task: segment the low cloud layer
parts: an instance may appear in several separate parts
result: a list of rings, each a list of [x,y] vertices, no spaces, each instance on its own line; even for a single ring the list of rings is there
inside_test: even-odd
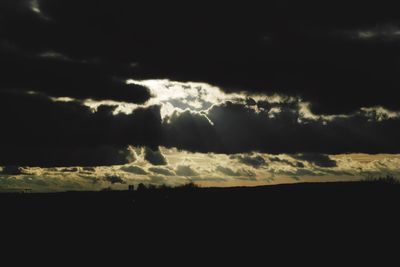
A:
[[[227,155],[218,154],[191,153],[173,149],[161,148],[160,151],[168,161],[168,165],[156,167],[144,159],[143,153],[138,154],[136,161],[122,166],[84,167],[65,168],[11,167],[3,168],[0,172],[0,191],[15,191],[29,189],[36,191],[95,190],[100,190],[105,188],[120,189],[127,189],[128,185],[136,185],[140,183],[156,185],[161,185],[165,184],[173,186],[193,182],[202,186],[232,186],[257,185],[304,182],[354,181],[374,177],[380,177],[384,175],[400,175],[398,168],[400,161],[400,156],[380,154],[376,155],[358,154],[347,154],[331,156],[311,155],[301,156],[286,154],[273,155],[264,153],[242,154],[235,154],[233,158]],[[247,157],[259,157],[264,159],[265,163],[261,165],[252,166],[240,160]],[[321,158],[324,163],[329,162],[329,164],[321,164]]]

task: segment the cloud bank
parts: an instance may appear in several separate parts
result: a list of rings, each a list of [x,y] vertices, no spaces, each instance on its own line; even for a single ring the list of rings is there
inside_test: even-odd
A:
[[[60,167],[67,168],[56,172],[73,178],[67,188],[79,188],[82,181],[89,186],[124,186],[125,179],[134,176],[136,180],[158,182],[206,181],[259,180],[260,174],[272,180],[281,175],[293,178],[331,176],[342,177],[354,172],[347,169],[335,170],[345,164],[334,157],[344,154],[368,154],[371,158],[386,152],[395,156],[400,152],[400,107],[397,95],[400,84],[397,73],[400,41],[400,20],[395,8],[388,4],[348,3],[344,6],[334,1],[317,2],[270,1],[262,6],[230,3],[228,7],[210,4],[176,7],[173,2],[155,4],[145,1],[123,1],[101,2],[93,0],[76,1],[62,0],[2,0],[0,4],[0,112],[0,165],[4,176],[22,183],[30,183],[25,172],[36,167],[47,170]],[[173,163],[162,149],[175,149],[181,153],[198,153],[228,158],[227,165],[210,163],[208,168],[199,169],[188,162]],[[99,168],[109,168],[98,178],[94,178]],[[372,172],[380,169],[379,165],[373,165]],[[30,177],[39,183],[48,183],[42,180]],[[232,167],[231,160],[240,165]],[[260,173],[269,170],[269,175]],[[107,171],[118,170],[117,174]]]

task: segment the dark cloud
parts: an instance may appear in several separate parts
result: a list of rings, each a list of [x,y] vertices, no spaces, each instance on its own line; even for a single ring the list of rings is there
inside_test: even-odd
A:
[[[154,173],[163,175],[168,176],[172,176],[176,174],[172,171],[164,168],[154,167],[152,167],[148,169],[150,171]]]
[[[140,167],[136,166],[124,166],[120,168],[122,169],[120,170],[124,170],[123,171],[135,174],[144,175],[148,174],[145,170]]]
[[[162,123],[159,106],[135,109],[131,114],[113,114],[115,107],[101,105],[95,113],[78,102],[54,102],[45,96],[6,92],[0,92],[0,120],[3,126],[0,135],[0,164],[5,165],[38,166],[87,166],[116,165],[128,163],[134,159],[133,150],[128,148],[129,145],[144,146],[144,158],[154,165],[166,165],[167,161],[157,147],[164,146],[198,152],[235,153],[243,153],[255,151],[277,154],[287,153],[292,154],[332,154],[357,152],[368,153],[399,153],[400,120],[396,118],[388,118],[381,120],[365,113],[356,113],[347,117],[337,117],[329,121],[301,119],[298,110],[290,104],[280,106],[281,111],[270,118],[266,112],[256,112],[253,108],[240,104],[226,103],[214,106],[205,114],[189,112],[175,113]],[[238,155],[237,160],[250,166],[259,167],[266,163],[262,156]]]
[[[69,147],[60,146],[48,147],[49,146],[37,147],[38,144],[34,144],[27,146],[20,146],[17,144],[16,146],[4,145],[1,146],[4,153],[0,157],[0,162],[4,162],[5,164],[18,162],[28,166],[39,166],[43,167],[56,166],[98,166],[117,165],[129,163],[129,151],[123,147],[105,146],[101,145],[95,146],[82,146],[76,145]]]
[[[336,161],[331,159],[329,156],[330,155],[318,154],[313,154],[308,153],[304,154],[292,155],[292,157],[296,159],[305,161],[310,162],[320,167],[329,167],[327,168],[333,167],[337,167],[337,165]]]
[[[225,136],[219,135],[204,114],[195,113],[188,111],[181,113],[174,112],[163,124],[164,144],[167,146],[177,147],[193,151],[206,152],[214,151],[222,145],[223,139]]]
[[[372,117],[365,113],[359,112],[343,117],[336,117],[329,121],[324,121],[320,119],[314,120],[302,118],[298,108],[283,104],[280,108],[282,110],[271,117],[265,112],[258,112],[246,105],[227,102],[220,105],[215,105],[207,112],[208,120],[205,116],[195,113],[185,112],[181,114],[174,114],[168,122],[164,122],[163,128],[164,132],[164,145],[192,151],[226,153],[230,154],[256,151],[274,154],[286,153],[291,154],[305,153],[314,154],[334,154],[360,152],[365,153],[398,153],[400,145],[398,137],[400,133],[400,118],[389,118],[382,120]],[[262,158],[247,158],[241,159],[251,164],[260,165],[264,164]]]
[[[96,171],[94,167],[83,167],[82,170],[86,172],[95,172]]]
[[[70,97],[78,99],[112,100],[136,103],[142,103],[146,101],[150,98],[150,93],[148,89],[140,85],[126,84],[123,78],[114,76],[106,71],[97,63],[87,63],[68,61],[56,58],[26,57],[16,56],[6,52],[4,56],[0,49],[0,66],[3,77],[0,81],[0,90],[7,90],[32,91],[41,92],[54,97]]]
[[[0,90],[42,91],[48,95],[84,99],[88,98],[102,100],[113,100],[137,103],[143,103],[150,98],[149,90],[143,86],[135,85],[127,85],[125,81],[127,73],[119,72],[120,64],[114,64],[112,60],[106,59],[100,54],[95,55],[87,54],[78,55],[64,48],[73,44],[80,46],[89,41],[89,36],[79,36],[81,26],[74,27],[72,24],[64,25],[57,19],[45,20],[31,9],[31,5],[33,1],[18,0],[14,1],[2,1],[0,10],[0,19],[1,23],[0,30],[0,67],[2,71],[2,78],[0,82]],[[46,1],[37,1],[40,9]],[[57,1],[61,6],[63,1]],[[99,47],[99,43],[92,46]]]
[[[64,172],[77,172],[80,170],[76,167],[72,167],[68,168],[62,168],[57,171]]]
[[[251,166],[255,168],[258,168],[264,165],[266,165],[265,159],[262,156],[258,155],[253,156],[247,155],[235,155],[231,156],[231,159],[236,159],[240,162],[247,165]]]
[[[313,111],[324,113],[346,113],[354,111],[363,106],[381,105],[393,109],[400,109],[395,97],[400,84],[397,78],[398,39],[391,38],[400,22],[395,6],[382,3],[367,4],[349,3],[342,5],[334,1],[300,3],[294,0],[284,1],[270,1],[261,5],[229,3],[229,13],[226,6],[205,3],[193,6],[176,6],[172,3],[158,4],[156,9],[151,1],[132,2],[119,0],[108,3],[91,0],[80,1],[58,0],[37,0],[39,12],[33,12],[29,0],[2,1],[0,10],[2,42],[26,57],[6,60],[8,53],[4,52],[1,60],[8,68],[4,86],[16,88],[33,87],[57,95],[68,93],[77,97],[111,98],[136,102],[144,101],[149,95],[142,88],[136,87],[132,90],[119,82],[114,83],[111,77],[154,78],[167,78],[186,81],[204,81],[221,86],[228,91],[238,91],[275,92],[300,96],[312,102]],[[33,58],[51,50],[75,61],[56,63],[52,60]],[[364,32],[375,33],[376,38],[355,38]],[[95,62],[92,66],[81,62]],[[142,10],[151,10],[151,19],[148,12]],[[363,16],[357,16],[361,9]],[[36,82],[33,77],[40,77]]]
[[[144,109],[138,109],[128,115],[124,114],[112,115],[114,107],[102,106],[95,112],[77,102],[54,102],[44,96],[38,95],[29,95],[16,93],[0,92],[0,120],[3,128],[0,134],[0,164],[7,165],[45,166],[91,166],[123,164],[130,162],[132,151],[126,147],[131,144],[155,146],[159,144],[160,120],[159,107],[151,107]]]
[[[178,167],[177,165],[176,171],[175,169],[176,175],[183,176],[198,176],[199,174],[199,173],[192,169],[191,166],[185,165],[179,165]]]
[[[0,172],[0,174],[9,175],[20,175],[24,174],[23,170],[24,169],[18,166],[4,166]]]
[[[144,150],[144,159],[154,165],[167,165],[167,160],[158,148],[155,150],[152,149],[148,147],[145,147]]]
[[[125,184],[126,182],[120,177],[116,175],[109,175],[105,177],[104,180],[107,181],[112,184],[117,184],[117,183],[121,184]]]
[[[0,121],[0,165],[55,166],[91,166],[123,164],[133,160],[132,152],[126,149],[129,145],[146,146],[145,158],[154,165],[166,165],[166,160],[157,147],[164,146],[197,152],[244,153],[255,151],[277,154],[283,153],[326,154],[361,152],[366,153],[399,153],[400,120],[393,118],[382,120],[372,119],[359,111],[361,107],[381,106],[394,110],[400,110],[397,96],[400,85],[398,74],[400,54],[398,32],[400,21],[396,7],[381,3],[367,4],[346,3],[345,7],[334,1],[270,1],[262,6],[230,3],[228,12],[227,7],[204,3],[177,7],[172,3],[158,4],[156,9],[151,1],[136,2],[116,0],[111,3],[92,0],[79,1],[61,0],[38,0],[34,10],[29,0],[2,0],[0,4]],[[347,114],[349,117],[337,117],[327,122],[300,119],[298,109],[286,106],[273,118],[264,112],[254,112],[255,107],[269,110],[273,104],[247,97],[246,105],[227,103],[211,106],[207,114],[188,111],[174,114],[162,123],[159,106],[137,109],[131,114],[112,114],[115,107],[101,106],[96,113],[79,103],[81,99],[110,100],[144,104],[151,97],[147,87],[124,83],[127,78],[138,80],[167,78],[180,81],[200,81],[219,86],[227,92],[277,93],[281,95],[298,96],[311,103],[312,112],[324,114]],[[46,96],[69,97],[79,100],[68,103],[53,102]],[[240,158],[252,167],[266,164],[256,157]],[[333,166],[332,162],[317,159],[314,164]],[[37,95],[25,94],[32,91],[41,93]]]

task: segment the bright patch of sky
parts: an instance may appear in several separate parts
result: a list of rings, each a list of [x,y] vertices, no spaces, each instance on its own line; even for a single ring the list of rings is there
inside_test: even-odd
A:
[[[274,94],[268,95],[264,94],[244,93],[226,93],[221,88],[206,83],[192,82],[185,82],[171,81],[167,79],[156,80],[137,80],[129,79],[125,83],[141,85],[147,87],[150,91],[152,97],[145,104],[137,104],[107,100],[100,101],[91,99],[84,100],[83,104],[89,107],[95,112],[100,105],[112,105],[118,107],[114,110],[114,114],[122,113],[129,114],[134,110],[141,107],[145,108],[150,106],[157,105],[161,106],[161,115],[162,119],[168,118],[175,113],[180,113],[186,110],[199,113],[206,116],[210,108],[215,105],[219,105],[228,102],[243,104],[258,113],[265,112],[266,116],[273,118],[279,115],[285,105],[297,108],[299,115],[299,123],[309,120],[320,121],[325,124],[337,118],[345,118],[355,114],[321,115],[313,114],[311,110],[311,104],[302,100],[300,98]],[[370,107],[366,108],[362,108],[357,112],[373,120],[381,121],[387,119],[400,118],[400,112],[391,111],[381,107]],[[249,104],[249,100],[255,102],[263,102],[276,105],[268,109],[265,109],[255,104]],[[53,101],[72,101],[75,99],[64,97],[52,97]]]

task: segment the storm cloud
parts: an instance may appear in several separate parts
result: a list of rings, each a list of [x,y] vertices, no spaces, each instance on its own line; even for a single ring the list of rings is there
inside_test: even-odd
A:
[[[229,154],[238,162],[257,169],[268,166],[274,159],[267,161],[256,153],[289,154],[298,162],[285,161],[290,167],[303,168],[305,162],[321,167],[335,168],[337,162],[328,155],[344,153],[400,153],[400,107],[397,95],[400,84],[397,73],[400,41],[400,19],[395,8],[385,4],[351,3],[342,6],[336,1],[312,2],[286,1],[269,1],[265,6],[234,4],[223,6],[203,4],[176,8],[173,3],[130,2],[117,0],[112,2],[55,0],[5,0],[0,2],[0,68],[2,72],[0,83],[0,165],[60,167],[121,165],[133,162],[136,156],[130,146],[142,147],[145,160],[153,165],[169,165],[167,160],[160,150],[160,146],[193,152]],[[188,165],[175,169],[177,175],[192,176],[197,172]],[[148,173],[143,169],[131,167],[124,172],[142,175]],[[218,169],[226,174],[236,174],[236,170]],[[170,91],[162,90],[160,79]],[[177,95],[170,100],[165,94]],[[215,91],[207,96],[207,90]]]
[[[298,108],[293,108],[291,104],[281,106],[279,112],[272,114],[267,111],[258,111],[246,105],[228,102],[223,104],[213,106],[207,113],[208,120],[202,115],[185,112],[179,115],[174,114],[164,128],[167,146],[176,147],[192,151],[205,152],[209,151],[221,153],[239,153],[256,151],[277,154],[285,153],[294,154],[300,153],[323,154],[333,154],[359,152],[368,153],[398,153],[400,145],[397,137],[400,133],[400,118],[387,118],[383,120],[364,112],[357,112],[347,116],[339,116],[326,120],[321,118],[313,119],[304,118]],[[254,163],[263,163],[261,159]]]
[[[131,113],[115,113],[116,106],[100,105],[95,111],[77,101],[66,102],[55,101],[44,95],[8,92],[1,92],[0,116],[3,129],[0,133],[0,145],[2,150],[0,161],[2,165],[51,166],[86,166],[119,165],[135,161],[136,155],[129,145],[144,146],[144,159],[154,165],[166,165],[167,161],[158,146],[173,147],[194,152],[210,152],[231,154],[259,152],[275,154],[286,153],[296,155],[297,159],[308,161],[320,166],[334,166],[334,162],[326,158],[325,154],[334,154],[360,152],[367,153],[399,153],[400,118],[396,117],[381,116],[369,111],[360,111],[347,116],[337,116],[329,119],[304,117],[299,107],[290,103],[282,104],[272,114],[270,109],[258,110],[245,104],[226,102],[212,107],[206,112],[194,112],[190,111],[176,112],[162,120],[159,106],[151,106],[134,109]],[[262,157],[255,155],[238,155],[237,160],[250,166],[259,167],[267,163]]]
[[[114,106],[102,106],[95,112],[77,102],[55,102],[44,96],[16,93],[0,92],[0,115],[2,127],[0,134],[0,163],[6,165],[13,165],[34,166],[87,166],[112,165],[129,163],[132,159],[132,151],[128,148],[128,144],[147,145],[158,144],[156,135],[159,135],[160,117],[158,107],[150,107],[146,109],[138,109],[128,115],[123,114],[113,115]]]
[[[2,88],[11,88],[44,91],[52,95],[73,96],[78,98],[115,99],[136,102],[143,102],[150,97],[144,87],[123,85],[122,79],[128,77],[143,79],[165,78],[184,81],[203,81],[220,86],[226,91],[269,92],[300,96],[312,103],[312,110],[318,113],[328,114],[351,113],[362,107],[379,106],[400,110],[395,96],[399,85],[397,71],[399,17],[393,6],[384,4],[352,3],[340,4],[335,1],[310,1],[306,3],[295,1],[271,1],[258,5],[229,4],[229,6],[203,3],[192,7],[169,3],[154,5],[145,0],[133,3],[118,0],[111,3],[102,3],[92,0],[79,1],[59,0],[37,0],[33,6],[32,1],[22,0],[6,1],[1,2],[1,66],[7,68],[7,74],[1,83]],[[151,10],[151,14],[142,10]]]

